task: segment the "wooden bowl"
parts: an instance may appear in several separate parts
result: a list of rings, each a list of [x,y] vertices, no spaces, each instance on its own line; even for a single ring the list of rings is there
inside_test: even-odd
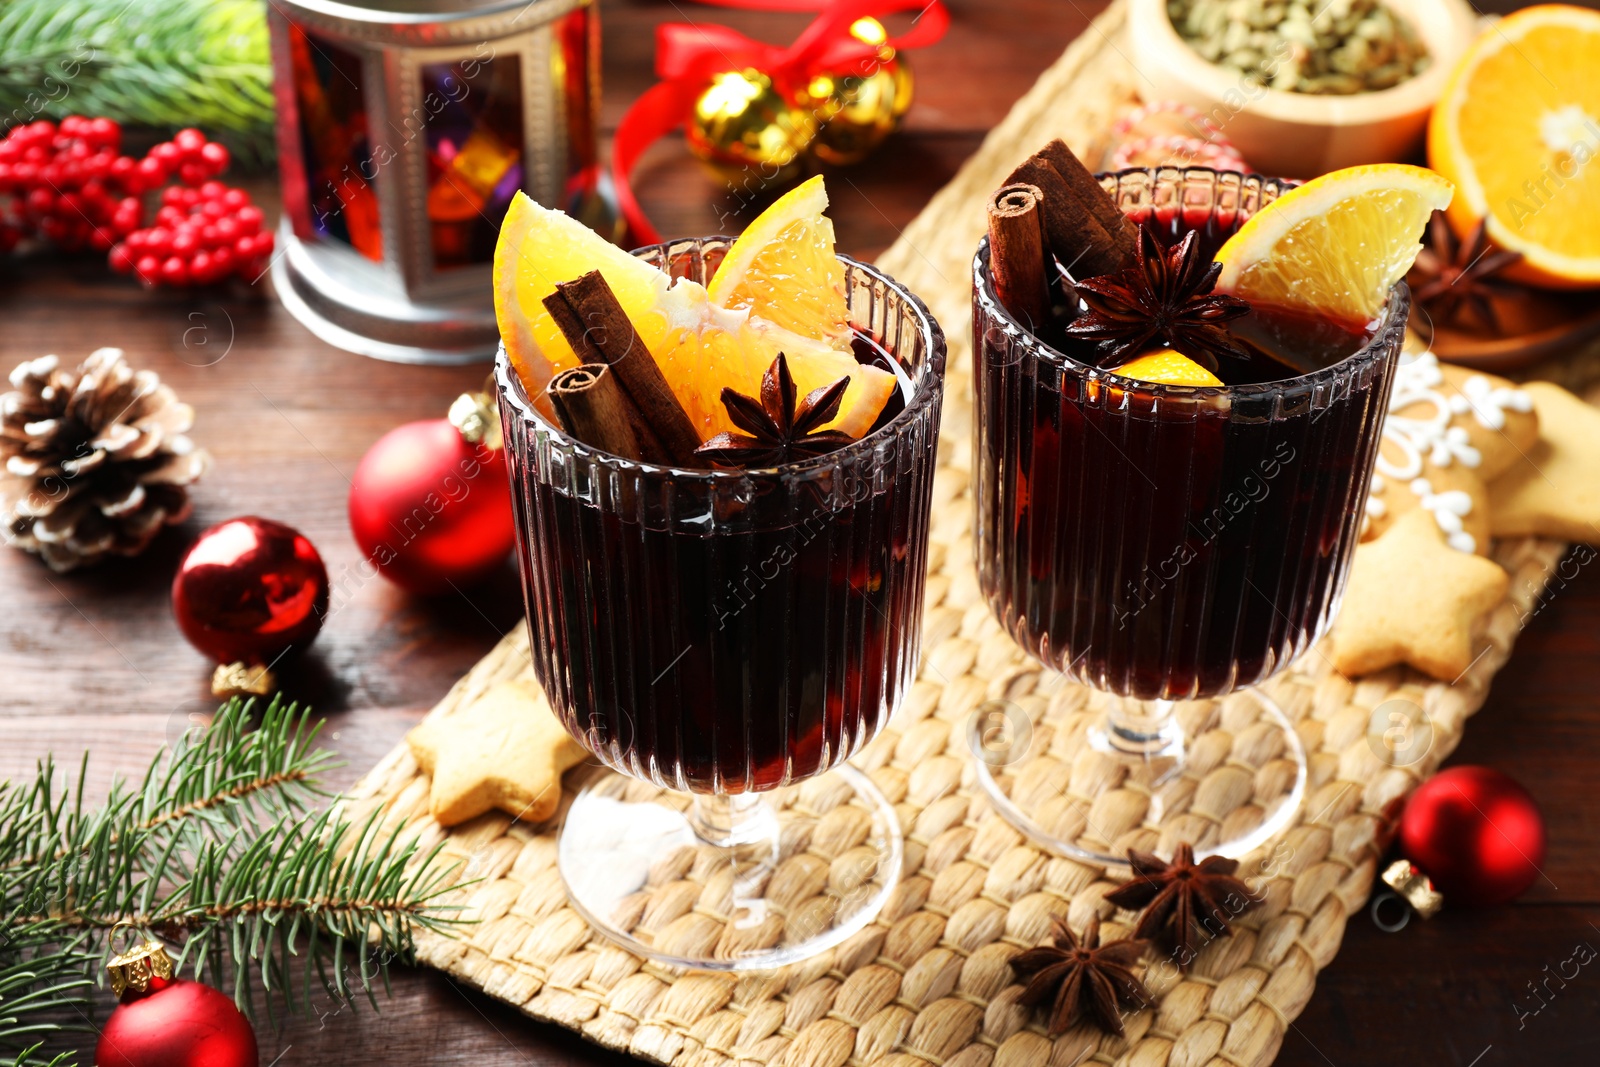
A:
[[[1567,293],[1527,290],[1493,301],[1504,333],[1495,335],[1445,325],[1432,330],[1431,348],[1439,358],[1479,370],[1502,373],[1522,369],[1546,360],[1572,354],[1600,337],[1600,309],[1591,293]],[[1414,315],[1426,315],[1425,309],[1414,309]]]
[[[1142,77],[1138,89],[1148,102],[1170,99],[1189,104],[1208,116],[1258,173],[1306,179],[1336,169],[1368,163],[1406,160],[1419,154],[1430,110],[1441,95],[1447,77],[1476,32],[1476,15],[1466,0],[1387,0],[1393,10],[1410,24],[1426,46],[1433,62],[1421,74],[1387,90],[1340,96],[1294,93],[1250,84],[1235,72],[1208,62],[1183,41],[1168,18],[1166,0],[1129,0],[1128,25],[1134,63]]]

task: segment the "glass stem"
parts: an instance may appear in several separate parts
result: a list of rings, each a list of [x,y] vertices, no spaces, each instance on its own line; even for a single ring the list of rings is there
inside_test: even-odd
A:
[[[776,814],[761,792],[746,792],[732,795],[718,794],[713,795],[695,794],[687,815],[690,826],[700,840],[720,848],[730,848],[776,839],[778,831]]]
[[[1104,729],[1106,745],[1116,753],[1148,761],[1156,758],[1182,760],[1184,748],[1183,736],[1174,714],[1174,702],[1170,700],[1141,700],[1129,697],[1114,697],[1108,711]]]

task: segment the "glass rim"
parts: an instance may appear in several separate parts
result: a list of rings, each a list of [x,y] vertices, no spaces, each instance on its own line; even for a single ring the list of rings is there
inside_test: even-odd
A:
[[[999,321],[1034,351],[1037,357],[1085,380],[1101,380],[1132,395],[1176,399],[1251,398],[1275,395],[1307,388],[1315,388],[1341,378],[1362,365],[1387,357],[1394,329],[1404,329],[1411,303],[1409,287],[1403,279],[1396,283],[1371,327],[1371,336],[1363,346],[1337,362],[1308,373],[1263,382],[1213,386],[1194,386],[1149,382],[1120,375],[1111,370],[1086,363],[1044,341],[1020,323],[998,299],[989,267],[989,237],[982,237],[972,263],[975,294],[986,318]],[[1130,173],[1146,173],[1136,167]]]
[[[564,449],[620,472],[673,476],[674,480],[726,483],[744,479],[804,476],[839,468],[870,456],[882,444],[907,431],[942,395],[947,352],[945,333],[924,302],[916,294],[879,268],[843,254],[835,254],[842,263],[875,279],[908,305],[929,348],[924,368],[920,369],[913,393],[899,413],[885,425],[832,452],[771,467],[743,468],[690,468],[631,459],[605,451],[571,436],[559,425],[545,418],[529,399],[520,375],[513,370],[502,339],[496,351],[494,375],[501,395],[512,403],[519,417],[560,442]],[[678,238],[631,250],[636,257],[656,252],[666,257],[669,250],[687,244],[705,247],[721,241],[730,246],[736,238],[723,235],[709,235],[700,237]]]

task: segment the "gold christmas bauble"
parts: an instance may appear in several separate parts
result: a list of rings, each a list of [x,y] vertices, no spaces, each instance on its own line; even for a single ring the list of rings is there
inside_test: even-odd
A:
[[[810,109],[792,104],[774,85],[770,77],[754,68],[718,74],[697,100],[686,125],[686,139],[692,151],[715,170],[730,186],[790,181],[804,171],[806,151],[817,131],[817,119]]]
[[[823,162],[839,165],[860,162],[894,130],[912,103],[914,81],[905,60],[886,44],[887,35],[880,22],[864,17],[852,26],[851,35],[878,48],[875,67],[870,74],[821,72],[810,80],[804,94],[821,125],[810,149]]]

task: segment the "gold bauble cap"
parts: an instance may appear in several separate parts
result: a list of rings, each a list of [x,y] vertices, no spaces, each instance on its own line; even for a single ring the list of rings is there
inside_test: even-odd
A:
[[[490,450],[497,450],[503,447],[493,375],[485,381],[484,391],[464,393],[458,396],[449,408],[448,419],[467,443],[474,445],[482,444]]]
[[[174,973],[174,962],[164,945],[157,941],[147,938],[135,942],[120,953],[111,957],[106,966],[113,992],[119,999],[127,989],[131,988],[141,993],[149,991],[154,978],[171,979]],[[112,940],[120,932],[132,935],[136,932],[132,924],[120,924],[112,930]]]
[[[1407,860],[1398,859],[1382,872],[1382,880],[1409,903],[1423,919],[1430,919],[1441,909],[1444,899],[1424,873]]]

